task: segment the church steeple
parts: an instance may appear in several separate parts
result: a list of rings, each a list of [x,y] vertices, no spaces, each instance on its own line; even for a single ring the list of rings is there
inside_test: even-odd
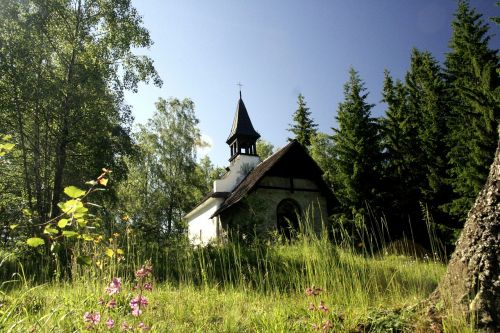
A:
[[[240,91],[240,97],[238,101],[236,112],[230,134],[226,142],[230,147],[231,156],[229,160],[230,162],[237,156],[241,154],[244,155],[250,155],[257,156],[256,147],[256,142],[260,135],[254,129],[244,103],[241,96],[241,89]]]

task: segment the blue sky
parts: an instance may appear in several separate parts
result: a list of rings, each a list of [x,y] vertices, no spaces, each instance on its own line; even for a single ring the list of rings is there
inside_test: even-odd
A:
[[[373,111],[375,117],[383,114],[385,106],[380,103],[384,69],[389,69],[394,77],[403,78],[409,64],[411,48],[415,47],[430,51],[440,62],[444,59],[451,33],[451,22],[456,6],[455,0],[311,0],[307,1],[285,0],[213,0],[209,1],[197,0],[134,0],[133,4],[143,17],[144,25],[149,31],[155,44],[148,50],[138,50],[138,54],[146,54],[152,57],[164,84],[161,89],[150,85],[141,85],[138,93],[126,93],[126,100],[133,108],[136,123],[145,123],[153,114],[155,101],[160,97],[190,98],[194,101],[201,131],[212,147],[200,154],[208,154],[215,165],[224,166],[228,165],[229,149],[225,142],[230,130],[239,94],[238,81],[243,84],[242,95],[254,126],[264,139],[279,147],[285,145],[290,134],[287,130],[296,107],[297,95],[302,93],[321,132],[332,133],[338,104],[343,100],[343,86],[347,79],[350,65],[358,70],[370,94],[367,101],[377,104]],[[495,0],[472,0],[470,4],[484,14],[484,18],[500,15],[500,7],[495,6]],[[500,28],[491,23],[490,33],[495,35],[489,47],[500,48]]]

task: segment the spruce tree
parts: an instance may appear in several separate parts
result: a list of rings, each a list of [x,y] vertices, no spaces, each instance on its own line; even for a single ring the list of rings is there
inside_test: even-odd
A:
[[[294,138],[289,138],[289,141],[295,139],[305,147],[308,148],[310,147],[312,138],[316,133],[316,128],[317,126],[311,118],[311,114],[302,94],[299,93],[297,103],[298,107],[293,116],[294,124],[287,130],[295,134]]]
[[[399,80],[394,82],[387,69],[384,74],[384,82],[382,96],[382,100],[387,106],[385,117],[381,119],[382,145],[384,154],[383,175],[384,191],[383,196],[387,198],[384,203],[384,213],[388,218],[390,231],[395,237],[408,228],[408,220],[413,221],[419,219],[419,208],[418,203],[420,199],[419,184],[419,172],[415,172],[420,168],[415,152],[420,147],[417,141],[418,117],[408,106],[408,90],[406,85]]]
[[[378,125],[377,120],[371,117],[372,104],[367,103],[366,99],[368,95],[365,91],[364,83],[352,67],[349,72],[349,80],[344,86],[344,101],[339,104],[337,115],[338,128],[333,128],[334,134],[332,138],[334,143],[332,150],[335,168],[335,172],[333,176],[334,190],[341,205],[348,218],[353,218],[357,214],[364,215],[366,204],[373,205],[376,197],[379,177],[380,163],[380,147]]]
[[[452,23],[453,33],[449,45],[451,50],[446,56],[445,64],[446,68],[446,78],[450,87],[450,91],[452,98],[448,142],[450,149],[448,156],[450,183],[456,196],[447,206],[449,211],[460,218],[463,222],[468,211],[486,179],[488,171],[496,145],[496,137],[495,132],[499,123],[500,113],[499,104],[500,98],[497,50],[490,49],[488,45],[490,38],[488,34],[489,28],[482,19],[482,15],[469,7],[468,1],[460,1]]]

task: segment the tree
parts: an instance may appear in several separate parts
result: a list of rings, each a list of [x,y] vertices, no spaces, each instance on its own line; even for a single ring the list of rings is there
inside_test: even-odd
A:
[[[450,92],[452,99],[448,141],[450,149],[448,156],[449,160],[449,180],[455,194],[454,199],[446,206],[449,212],[464,221],[468,210],[472,206],[474,199],[484,183],[488,173],[487,167],[493,155],[496,146],[495,133],[500,118],[499,97],[499,80],[497,50],[490,49],[488,45],[490,38],[488,34],[489,28],[482,20],[482,15],[470,8],[468,1],[459,1],[455,17],[452,23],[453,33],[449,45],[451,50],[446,56],[445,65],[447,82],[450,86]]]
[[[257,155],[263,160],[264,160],[273,154],[274,148],[274,146],[269,142],[265,140],[259,138],[257,141],[256,145]]]
[[[378,190],[380,166],[381,162],[379,128],[377,120],[371,117],[371,109],[373,105],[365,102],[368,95],[365,91],[364,84],[355,70],[351,68],[349,72],[349,80],[344,86],[344,101],[339,104],[337,115],[338,128],[333,128],[334,134],[332,138],[334,143],[332,151],[335,170],[333,177],[334,190],[341,205],[348,218],[352,218],[357,213],[364,214],[366,204],[374,204]]]
[[[114,169],[115,180],[122,178],[125,173],[123,158],[130,152],[131,143],[129,135],[132,118],[129,109],[123,102],[124,89],[136,90],[139,82],[152,80],[160,86],[161,82],[149,58],[135,55],[131,50],[150,46],[152,42],[147,31],[141,25],[141,18],[128,0],[106,0],[102,1],[68,0],[46,1],[42,0],[24,1],[7,0],[0,3],[0,73],[0,132],[7,128],[7,133],[12,134],[18,146],[19,154],[12,166],[23,179],[23,195],[28,207],[33,213],[33,224],[42,223],[60,212],[58,205],[64,184],[78,184],[92,177],[103,166]]]
[[[202,186],[197,178],[196,149],[201,142],[201,135],[197,126],[198,120],[195,115],[193,102],[188,99],[181,100],[175,99],[164,100],[160,98],[156,104],[156,112],[146,125],[136,135],[139,154],[137,159],[129,161],[130,176],[126,183],[121,186],[119,194],[123,211],[129,215],[134,227],[141,230],[145,239],[155,239],[160,240],[183,231],[182,218],[187,211],[193,207],[204,193],[202,188],[195,189],[197,185]]]
[[[335,173],[335,167],[333,163],[333,142],[331,136],[321,132],[317,132],[311,139],[311,145],[309,151],[311,156],[322,170],[323,172],[323,178],[328,185],[332,186],[333,182],[333,177]]]
[[[295,139],[305,147],[308,148],[311,144],[311,139],[316,133],[316,128],[317,126],[311,118],[311,113],[308,108],[302,94],[299,93],[297,103],[298,107],[293,116],[294,124],[287,130],[294,134],[294,138],[289,138],[289,141]]]
[[[430,315],[436,313],[436,306],[439,301],[443,301],[447,308],[460,312],[479,327],[489,332],[500,332],[500,241],[499,237],[500,221],[500,139],[497,146],[496,154],[485,185],[476,199],[475,204],[469,212],[467,219],[445,274],[438,287],[431,297]]]

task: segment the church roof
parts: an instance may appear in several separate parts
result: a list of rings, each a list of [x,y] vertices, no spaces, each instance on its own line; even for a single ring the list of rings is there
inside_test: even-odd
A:
[[[226,142],[227,144],[231,144],[235,137],[243,137],[249,139],[257,139],[261,136],[254,128],[252,124],[244,103],[241,97],[241,92],[232,126],[230,134]]]
[[[276,176],[311,179],[315,180],[328,200],[335,200],[332,192],[322,178],[323,171],[310,156],[303,146],[295,140],[294,140],[255,167],[227,197],[217,211],[211,217],[216,216],[237,203],[243,199],[246,195],[257,187],[260,180],[265,176]]]

